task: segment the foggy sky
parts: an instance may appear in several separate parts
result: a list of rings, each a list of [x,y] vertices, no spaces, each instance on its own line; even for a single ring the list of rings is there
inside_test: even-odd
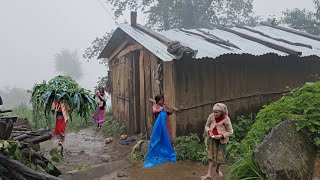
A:
[[[54,70],[53,55],[63,48],[77,50],[81,56],[94,38],[98,36],[102,36],[104,32],[108,31],[116,27],[112,19],[105,11],[96,0],[0,0],[0,88],[7,86],[27,88],[31,88],[35,83],[50,79],[55,75]],[[306,8],[312,10],[314,9],[312,0],[254,0],[254,10],[256,14],[265,17],[269,15],[281,16],[281,12],[287,8]],[[96,84],[97,78],[107,73],[107,69],[96,61],[87,62],[83,60],[82,65],[86,74],[81,82],[81,86],[91,90]],[[124,18],[129,21],[128,12]],[[137,21],[143,21],[141,18]],[[108,7],[109,11],[112,8]]]

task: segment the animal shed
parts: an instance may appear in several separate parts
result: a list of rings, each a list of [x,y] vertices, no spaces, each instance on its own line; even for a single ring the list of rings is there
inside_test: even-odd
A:
[[[111,94],[112,100],[112,113],[114,118],[125,125],[127,133],[140,133],[150,135],[154,121],[152,114],[153,99],[158,94],[164,94],[166,104],[174,109],[174,113],[170,118],[173,128],[173,136],[194,133],[202,133],[207,117],[212,111],[213,103],[222,102],[228,106],[230,118],[234,121],[238,115],[247,115],[258,110],[262,106],[278,99],[291,88],[298,87],[309,81],[315,81],[320,71],[320,37],[301,32],[290,28],[263,23],[256,27],[246,27],[220,28],[212,30],[203,29],[183,30],[171,30],[163,32],[156,32],[134,23],[130,26],[126,24],[120,25],[111,38],[99,57],[108,61],[109,73],[108,90]],[[178,54],[168,52],[174,42],[180,42]],[[191,55],[182,55],[187,53],[191,51]]]

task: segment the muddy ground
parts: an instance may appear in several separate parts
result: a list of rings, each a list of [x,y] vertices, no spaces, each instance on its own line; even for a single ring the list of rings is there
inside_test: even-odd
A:
[[[64,162],[56,166],[64,172],[68,172],[74,170],[79,170],[91,167],[100,164],[118,160],[123,159],[128,156],[131,152],[135,142],[131,143],[128,145],[123,145],[119,144],[120,139],[115,139],[111,144],[106,144],[106,139],[110,137],[106,135],[101,131],[97,131],[97,129],[93,127],[83,129],[77,132],[71,132],[66,135],[66,139],[64,143]],[[57,147],[58,141],[57,139],[53,139],[53,140],[45,142],[41,144],[41,151],[48,157],[50,157],[48,153],[51,149]]]
[[[100,180],[108,180],[119,179],[124,180],[133,179],[150,180],[148,179],[161,180],[177,180],[182,179],[187,180],[200,179],[200,177],[206,173],[206,167],[202,163],[188,162],[167,163],[148,169],[143,169],[143,162],[135,163],[128,159],[135,142],[131,143],[128,145],[123,145],[119,144],[120,140],[119,138],[115,138],[113,142],[109,144],[105,144],[106,140],[109,136],[93,127],[83,129],[77,132],[71,132],[67,134],[64,146],[65,155],[64,156],[64,162],[56,166],[65,173],[74,170],[79,170],[89,168],[95,165],[116,161],[123,163],[123,168],[122,168],[100,178]],[[56,146],[59,140],[52,140],[41,144],[41,151],[49,157],[48,151]],[[320,180],[320,159],[316,163],[314,180]],[[226,179],[216,177],[212,179]],[[138,141],[139,137],[133,137]],[[223,171],[225,175],[226,173],[225,167]],[[124,161],[118,161],[120,160],[126,160]]]

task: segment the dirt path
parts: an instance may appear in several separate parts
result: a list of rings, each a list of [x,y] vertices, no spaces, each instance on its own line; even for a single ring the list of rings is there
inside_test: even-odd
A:
[[[135,143],[134,142],[128,145],[119,145],[120,139],[115,139],[113,143],[107,144],[105,143],[107,136],[101,131],[97,132],[95,128],[91,127],[89,128],[83,129],[78,132],[72,132],[67,134],[66,139],[64,145],[64,162],[57,165],[64,172],[68,172],[74,170],[79,170],[91,167],[92,166],[108,162],[119,160],[125,158],[131,151]],[[53,148],[57,146],[59,140],[51,140],[41,144],[41,151],[44,152],[46,156],[49,156],[48,152]]]
[[[64,146],[65,150],[64,162],[56,166],[65,172],[65,173],[74,170],[79,170],[89,168],[95,165],[122,160],[122,159],[126,159],[131,152],[132,148],[135,144],[135,142],[128,145],[119,145],[120,139],[115,139],[111,144],[105,144],[106,138],[109,138],[102,132],[97,132],[94,127],[80,130],[79,132],[72,132],[67,134]],[[101,180],[112,180],[116,179],[125,180],[133,179],[150,180],[148,179],[161,180],[166,179],[175,180],[184,179],[189,180],[198,179],[206,173],[206,167],[202,163],[188,162],[167,163],[151,168],[143,169],[143,163],[133,163],[129,161],[120,161],[122,162],[130,164],[128,168],[116,170],[109,174],[98,179]],[[57,146],[58,140],[52,140],[41,144],[41,151],[48,155],[49,150]],[[320,160],[317,160],[313,180],[320,180]],[[212,179],[225,179],[216,177]]]

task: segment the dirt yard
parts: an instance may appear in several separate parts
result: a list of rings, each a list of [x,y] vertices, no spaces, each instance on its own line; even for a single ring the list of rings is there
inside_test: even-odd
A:
[[[74,170],[80,170],[89,168],[95,165],[122,160],[127,160],[121,163],[129,163],[130,166],[126,168],[119,169],[98,179],[103,180],[112,180],[116,179],[127,180],[138,179],[142,180],[146,179],[163,180],[176,180],[183,179],[187,180],[200,179],[200,177],[206,173],[206,167],[202,163],[188,162],[167,163],[148,169],[143,169],[143,162],[135,163],[127,159],[132,150],[132,149],[136,142],[133,142],[128,145],[119,145],[120,139],[114,139],[113,143],[106,144],[106,139],[110,136],[106,136],[102,131],[98,131],[93,127],[89,128],[83,129],[78,132],[71,132],[67,134],[65,143],[64,144],[64,162],[56,166],[65,172],[64,173]],[[49,157],[48,151],[56,146],[59,140],[52,140],[41,144],[41,151]],[[314,180],[320,180],[320,160],[318,159],[315,167]],[[226,179],[216,177],[212,179]],[[138,140],[138,137],[133,137],[137,140]],[[225,168],[224,169],[223,173],[226,173]]]
[[[66,135],[66,139],[64,143],[64,162],[56,166],[65,172],[68,172],[74,170],[79,170],[103,163],[120,160],[128,156],[131,152],[132,148],[135,144],[135,142],[133,142],[128,145],[123,145],[119,144],[120,139],[115,139],[111,144],[106,144],[106,139],[110,136],[106,136],[102,131],[98,131],[93,127],[83,129],[78,132],[71,132]],[[41,151],[48,157],[50,157],[48,153],[53,148],[57,147],[58,141],[57,139],[53,139],[55,140],[48,141],[41,144]]]

